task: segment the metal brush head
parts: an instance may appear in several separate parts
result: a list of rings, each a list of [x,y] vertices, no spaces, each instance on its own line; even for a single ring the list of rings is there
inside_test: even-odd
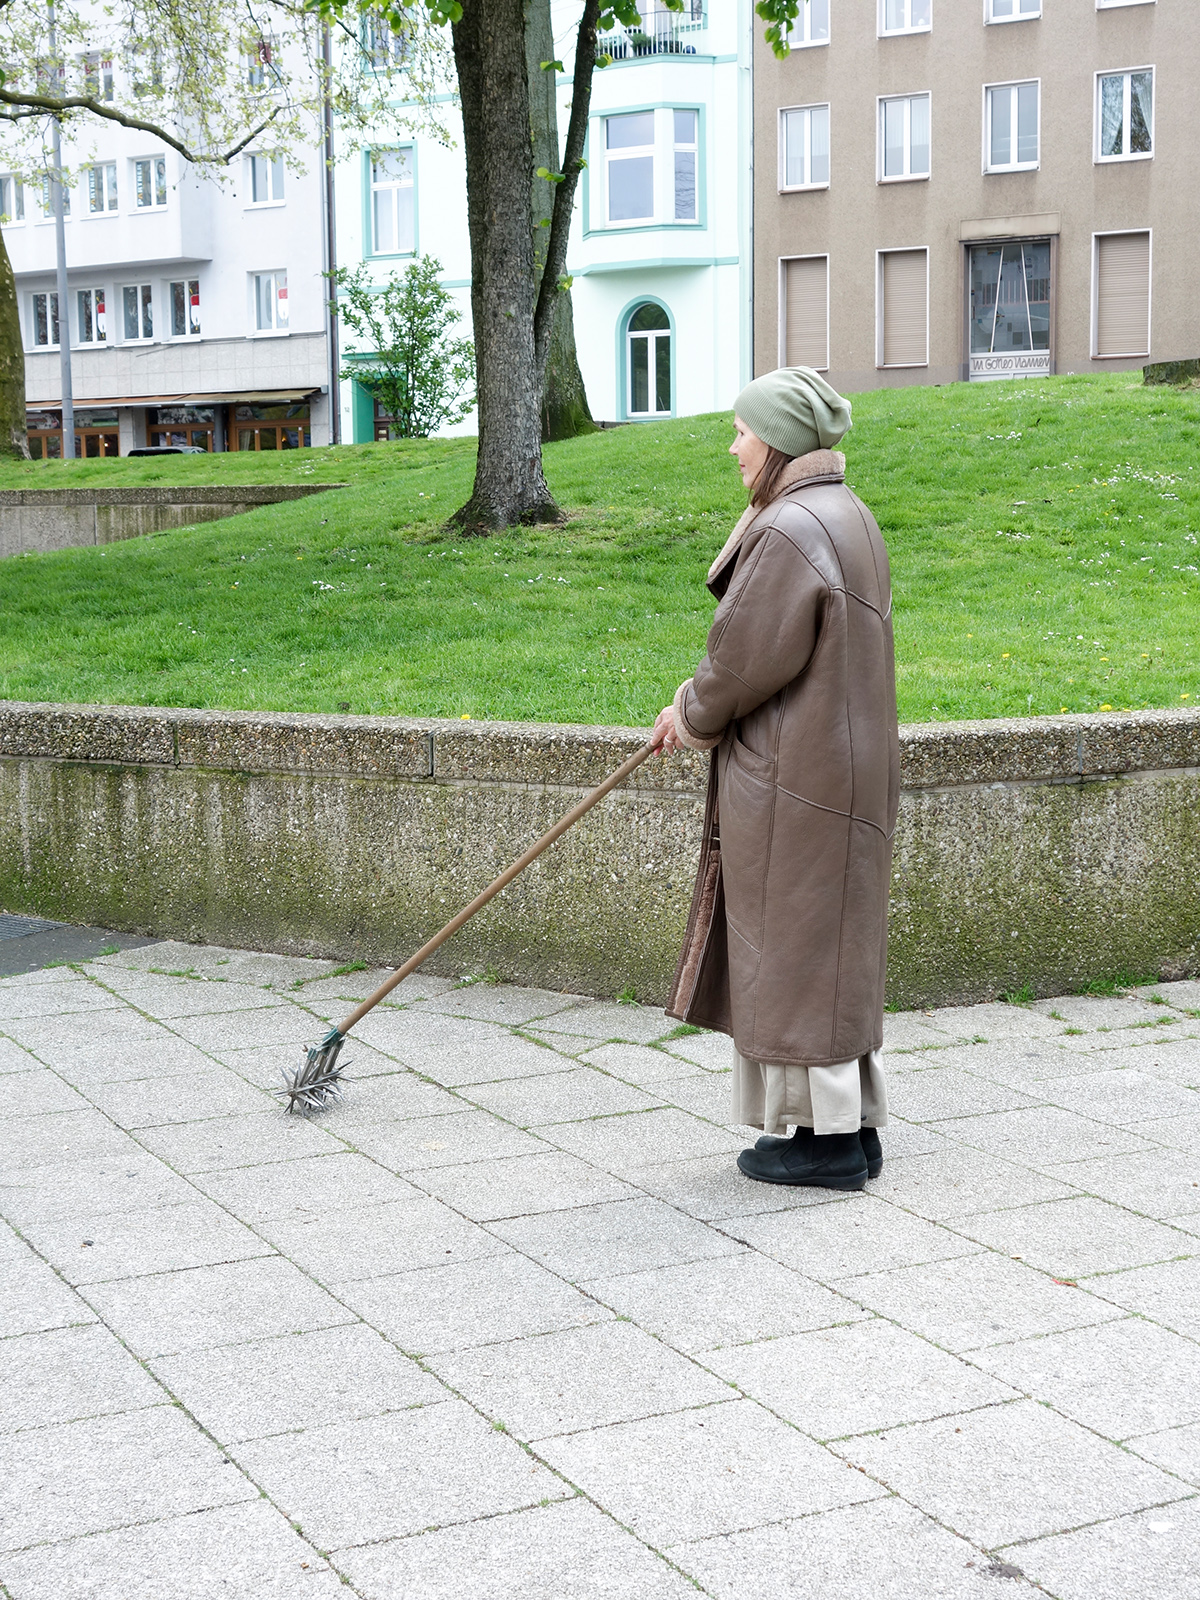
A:
[[[286,1108],[289,1113],[299,1111],[304,1114],[323,1109],[343,1098],[342,1074],[349,1062],[337,1066],[337,1059],[345,1040],[344,1035],[334,1027],[320,1045],[307,1049],[293,1069],[281,1069],[283,1087],[271,1091],[288,1102]]]

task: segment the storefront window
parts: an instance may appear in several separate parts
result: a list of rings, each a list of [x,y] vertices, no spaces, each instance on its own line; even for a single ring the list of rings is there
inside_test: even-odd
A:
[[[1051,246],[1048,239],[971,247],[969,280],[970,354],[970,377],[974,379],[1028,376],[1050,373]]]

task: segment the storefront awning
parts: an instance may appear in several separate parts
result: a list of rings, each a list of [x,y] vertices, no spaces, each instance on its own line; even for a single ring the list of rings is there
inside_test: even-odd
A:
[[[134,396],[130,397],[77,397],[74,402],[76,411],[104,410],[125,407],[209,406],[216,404],[261,405],[295,404],[308,400],[320,391],[318,385],[306,388],[255,391]],[[61,408],[61,400],[26,401],[26,410],[56,410]]]

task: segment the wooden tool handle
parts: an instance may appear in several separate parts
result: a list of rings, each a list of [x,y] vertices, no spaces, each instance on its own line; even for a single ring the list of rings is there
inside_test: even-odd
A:
[[[564,816],[398,969],[347,1017],[337,1031],[344,1036],[373,1008],[414,971],[437,949],[600,800],[623,781],[659,747],[649,743],[635,753]]]

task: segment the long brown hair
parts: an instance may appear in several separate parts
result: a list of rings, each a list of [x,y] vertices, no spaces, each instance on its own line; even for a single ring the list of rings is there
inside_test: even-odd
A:
[[[767,446],[767,453],[763,464],[755,478],[750,490],[750,505],[760,509],[771,503],[775,498],[779,480],[785,468],[794,458],[772,446]]]

